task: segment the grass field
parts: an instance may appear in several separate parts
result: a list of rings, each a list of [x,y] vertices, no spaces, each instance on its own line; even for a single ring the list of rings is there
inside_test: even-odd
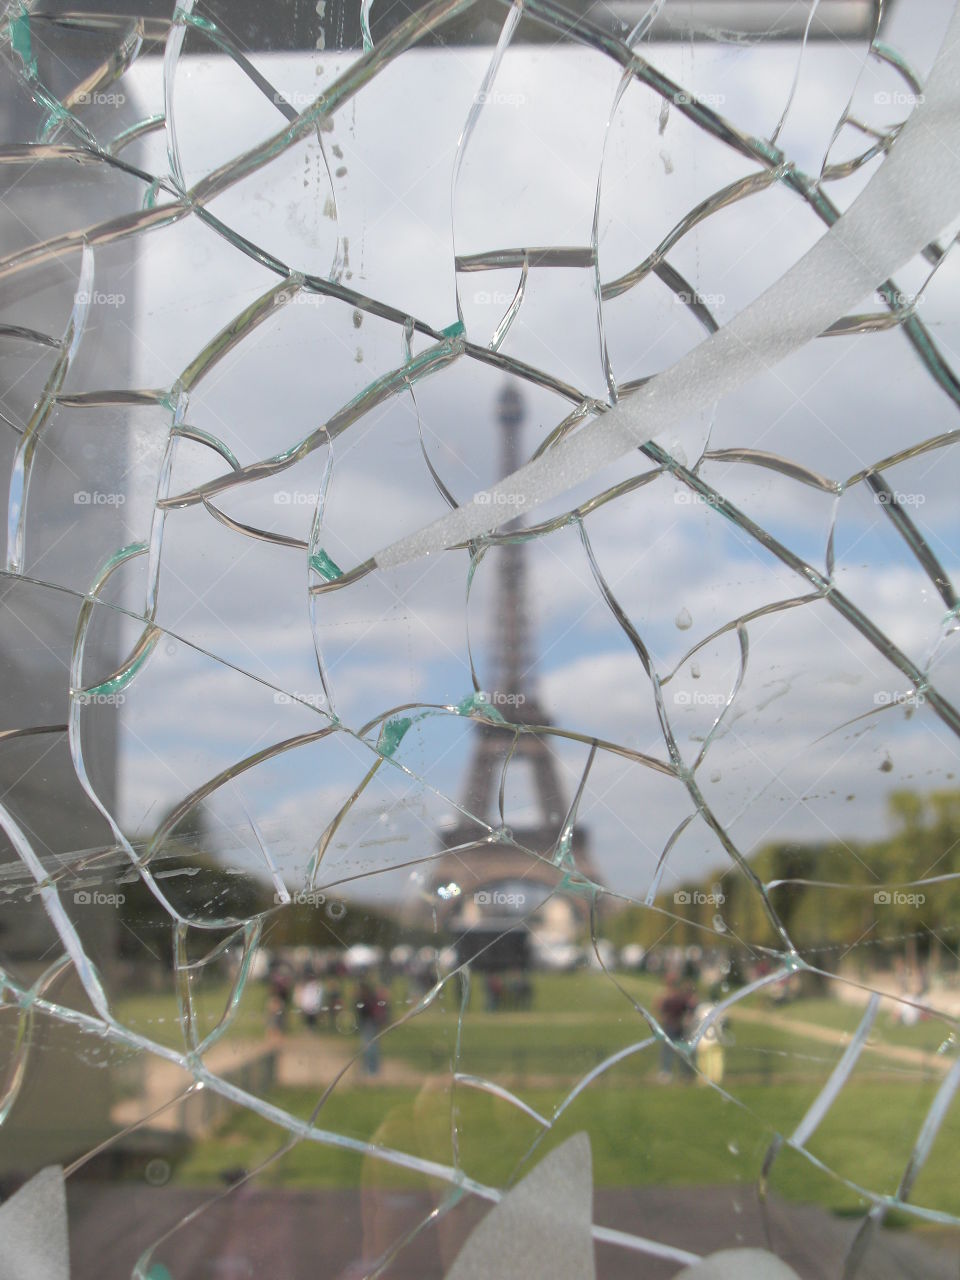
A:
[[[936,1052],[952,1033],[950,1024],[937,1018],[924,1018],[911,1027],[894,1020],[888,1008],[882,1008],[875,1026],[874,1037],[886,1044],[917,1048],[929,1052]],[[782,1007],[783,1016],[796,1021],[810,1022],[828,1028],[852,1032],[856,1029],[864,1013],[864,1008],[839,1002],[825,997],[820,999],[800,999]]]
[[[560,1118],[540,1152],[583,1129],[591,1136],[596,1187],[751,1184],[756,1178],[772,1133],[756,1115],[798,1115],[807,1102],[802,1085],[746,1086],[737,1093],[742,1106],[722,1102],[713,1092],[692,1085],[647,1089],[620,1085],[584,1095]],[[933,1090],[924,1085],[894,1106],[889,1085],[866,1082],[845,1089],[810,1148],[830,1168],[878,1192],[894,1191]],[[319,1127],[450,1164],[453,1102],[449,1091],[426,1086],[422,1089],[355,1089],[332,1095],[315,1121]],[[459,1158],[467,1175],[500,1186],[519,1171],[524,1156],[540,1130],[538,1124],[498,1099],[461,1088],[456,1093]],[[300,1142],[258,1176],[258,1185],[288,1187],[423,1186],[423,1178],[399,1168],[315,1142]],[[177,1182],[188,1185],[216,1183],[227,1169],[251,1169],[277,1152],[279,1134],[273,1125],[250,1113],[238,1113],[214,1138],[198,1145],[177,1171]],[[818,1204],[838,1213],[857,1213],[865,1206],[856,1193],[789,1150],[775,1163],[770,1188],[788,1200]],[[960,1119],[949,1116],[913,1197],[915,1201],[953,1214],[960,1213],[954,1154],[960,1133]],[[296,1115],[308,1114],[317,1097],[300,1090],[282,1090],[270,1099]],[[523,1101],[549,1115],[556,1102],[556,1091],[532,1089],[523,1091]]]
[[[390,1032],[382,1041],[384,1061],[405,1064],[406,1083],[336,1089],[314,1121],[323,1130],[450,1164],[454,1122],[462,1168],[480,1181],[502,1185],[514,1175],[541,1130],[536,1120],[489,1094],[449,1083],[459,1040],[459,1071],[502,1081],[548,1119],[577,1080],[610,1055],[648,1036],[647,1026],[632,1001],[654,1009],[663,987],[646,975],[617,975],[626,996],[603,974],[587,971],[568,975],[536,975],[530,1012],[489,1012],[479,983],[470,993],[467,1016],[459,1028],[461,990],[453,983],[431,1008]],[[630,1057],[605,1073],[573,1102],[544,1140],[544,1149],[583,1128],[591,1135],[597,1186],[748,1185],[754,1182],[774,1132],[789,1134],[820,1091],[862,1013],[828,999],[807,999],[779,1007],[755,997],[729,1018],[724,1083],[734,1102],[696,1084],[657,1083],[657,1045]],[[810,1152],[843,1177],[878,1192],[894,1192],[940,1078],[927,1061],[865,1055],[809,1144]],[[423,1185],[419,1175],[335,1146],[302,1140],[259,1176],[264,1185],[331,1188],[366,1184]],[[174,1175],[181,1184],[218,1184],[232,1170],[249,1170],[276,1152],[282,1135],[274,1125],[240,1109],[218,1132],[195,1144]],[[863,1211],[857,1193],[787,1148],[776,1162],[770,1187],[788,1199],[814,1203],[843,1214]],[[960,1117],[950,1112],[913,1193],[914,1202],[960,1214],[960,1195],[953,1152],[960,1134]],[[118,1013],[131,1027],[165,1044],[180,1043],[176,1004],[166,995],[141,995],[120,1001]],[[944,1040],[944,1026],[934,1020],[904,1029],[881,1014],[872,1039],[883,1045],[935,1050]],[[250,1042],[264,1038],[266,988],[256,984],[244,994],[229,1034]],[[319,1089],[277,1089],[269,1100],[304,1120],[318,1101]],[[209,1030],[223,1013],[229,990],[221,985],[199,995],[200,1022]],[[401,981],[390,992],[394,1020],[414,1002]],[[317,1036],[356,1053],[359,1038],[324,1029]],[[421,1085],[410,1082],[411,1070],[423,1077]]]
[[[592,1069],[608,1055],[647,1035],[646,1023],[631,1001],[655,1011],[663,985],[648,975],[616,974],[618,986],[602,973],[583,971],[574,974],[536,974],[530,1012],[487,1012],[480,983],[472,984],[460,1044],[460,1070],[481,1074],[578,1076]],[[735,1009],[728,1019],[729,1042],[725,1067],[729,1076],[819,1075],[823,1065],[834,1063],[841,1049],[840,1036],[855,1031],[863,1011],[828,998],[806,999],[775,1007],[761,995],[749,999],[741,1016]],[[458,984],[450,983],[433,1006],[390,1033],[383,1042],[384,1058],[397,1058],[426,1073],[450,1070],[456,1048],[461,994]],[[125,1024],[165,1045],[182,1045],[177,1006],[171,995],[147,994],[123,998],[117,1010]],[[949,1027],[935,1018],[904,1028],[882,1011],[871,1034],[873,1043],[934,1053],[949,1036]],[[266,988],[256,983],[245,992],[230,1030],[231,1037],[256,1041],[264,1035]],[[204,1030],[212,1029],[222,1015],[230,992],[223,984],[198,993],[199,1023]],[[416,1002],[401,978],[392,988],[392,1018],[397,1019]],[[835,1044],[811,1035],[810,1027],[835,1034]],[[322,1029],[319,1035],[334,1035],[348,1047],[357,1039]],[[291,1016],[291,1028],[297,1029],[296,1015]],[[353,984],[344,983],[348,997]]]

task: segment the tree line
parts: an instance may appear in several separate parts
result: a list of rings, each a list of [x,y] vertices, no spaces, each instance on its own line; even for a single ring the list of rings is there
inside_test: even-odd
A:
[[[937,790],[924,794],[903,790],[892,793],[887,804],[893,834],[875,841],[778,842],[766,844],[746,858],[746,870],[734,864],[698,881],[674,885],[658,894],[653,909],[632,904],[608,917],[602,933],[619,947],[631,942],[650,948],[659,944],[730,949],[782,948],[770,911],[774,912],[802,956],[816,966],[818,954],[856,948],[864,964],[885,964],[898,955],[939,968],[957,967],[960,958],[960,790]]]

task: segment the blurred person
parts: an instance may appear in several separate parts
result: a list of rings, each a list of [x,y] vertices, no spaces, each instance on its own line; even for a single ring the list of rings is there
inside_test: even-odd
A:
[[[665,1038],[661,1041],[659,1078],[665,1082],[672,1079],[674,1065],[677,1060],[675,1046],[683,1042],[688,1032],[691,1016],[696,1005],[696,999],[692,989],[688,984],[682,983],[676,972],[671,972],[666,978],[665,991],[659,1002],[659,1019]],[[681,1056],[681,1078],[690,1074],[690,1068]]]
[[[363,978],[358,986],[356,1003],[357,1019],[363,1045],[363,1060],[365,1073],[371,1077],[380,1074],[380,1052],[378,1036],[389,1020],[389,998],[385,987],[375,985],[369,978]]]
[[[285,1033],[287,1025],[287,1015],[293,992],[293,976],[288,967],[281,962],[275,965],[271,970],[268,977],[267,1019],[270,1030],[280,1035]]]
[[[323,987],[320,981],[313,975],[308,975],[304,981],[298,986],[296,993],[296,1002],[304,1024],[310,1030],[316,1029],[320,1012],[323,1006]]]
[[[504,991],[504,983],[499,974],[489,973],[486,979],[486,985],[487,1007],[489,1011],[494,1012],[498,1011],[503,1003]]]
[[[282,1037],[286,1028],[286,1006],[283,1000],[275,993],[271,992],[268,996],[265,1008],[268,1031],[273,1037]]]
[[[524,971],[519,975],[517,986],[517,992],[518,1008],[525,1011],[531,1009],[533,1002],[533,984],[528,973]]]
[[[702,1034],[696,1045],[695,1054],[699,1083],[719,1085],[722,1081],[724,1072],[724,1040],[725,1022],[722,1016],[714,1019]],[[694,1034],[700,1029],[717,1007],[712,1001],[706,1000],[697,1005],[692,1014]]]
[[[327,1001],[327,1011],[330,1030],[338,1030],[338,1017],[343,1010],[343,999],[341,987],[335,979],[328,984]]]

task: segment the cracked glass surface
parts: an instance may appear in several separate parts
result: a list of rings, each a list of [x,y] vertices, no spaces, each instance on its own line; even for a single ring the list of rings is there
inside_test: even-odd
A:
[[[552,0],[346,0],[165,4],[8,3],[0,32],[0,473],[8,484],[0,602],[0,1192],[4,1200],[49,1165],[65,1170],[72,1277],[208,1280],[446,1276],[483,1215],[545,1161],[572,1134],[590,1141],[595,1274],[666,1279],[718,1250],[753,1246],[807,1277],[955,1277],[960,1273],[960,1195],[955,1170],[960,1074],[960,843],[958,607],[958,208],[895,274],[787,353],[774,346],[792,313],[772,315],[770,361],[719,398],[701,396],[616,457],[588,434],[767,297],[923,129],[931,68],[951,50],[947,0],[691,0],[563,5]],[[455,1266],[496,1277],[537,1254],[516,1204]],[[472,532],[436,543],[435,521],[471,509]],[[893,222],[932,199],[929,173]],[[590,1270],[571,1247],[570,1280]]]

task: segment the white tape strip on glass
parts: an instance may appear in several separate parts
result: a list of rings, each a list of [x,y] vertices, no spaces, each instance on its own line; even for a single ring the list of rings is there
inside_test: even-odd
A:
[[[956,6],[920,102],[915,107],[883,164],[848,210],[796,264],[739,315],[643,387],[548,452],[509,475],[485,494],[382,550],[373,558],[373,565],[388,569],[427,556],[491,531],[571,488],[686,416],[732,392],[809,341],[856,306],[928,244],[960,213],[960,5]]]

